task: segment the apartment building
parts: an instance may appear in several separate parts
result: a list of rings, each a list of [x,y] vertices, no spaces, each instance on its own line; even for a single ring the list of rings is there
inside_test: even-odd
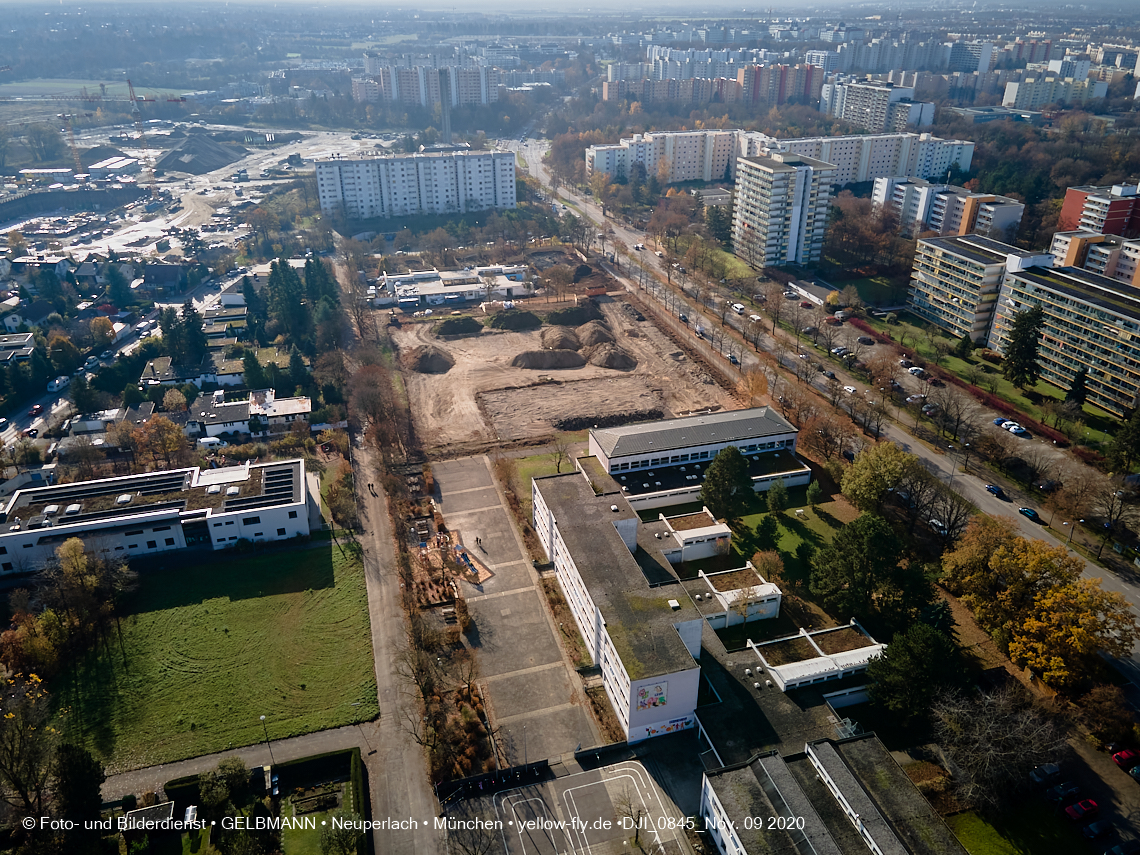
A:
[[[932,124],[934,115],[933,103],[914,101],[915,88],[869,81],[860,82],[832,83],[829,98],[821,98],[821,105],[827,108],[828,113],[873,133],[903,132],[913,127],[920,127]]]
[[[920,179],[886,177],[875,180],[872,198],[874,204],[895,214],[905,232],[912,235],[935,230],[939,235],[957,235],[978,234],[1008,241],[1018,230],[1024,211],[1024,204],[1012,198],[975,192],[954,185],[936,184]]]
[[[1129,285],[1140,287],[1140,240],[1081,230],[1054,233],[1050,250],[1056,266],[1079,267]]]
[[[838,70],[839,64],[839,55],[836,51],[818,50],[810,50],[805,53],[804,61],[808,64],[820,68],[824,74],[829,74]]]
[[[1052,104],[1084,105],[1091,101],[1104,98],[1107,93],[1107,83],[1089,78],[1062,77],[1055,74],[1047,73],[1026,78],[1020,82],[1011,82],[1006,85],[1002,106],[1033,110]]]
[[[1114,279],[1074,267],[1052,268],[1043,263],[1031,266],[1010,265],[1003,279],[989,341],[990,347],[1003,351],[1008,339],[1008,331],[1016,313],[1040,305],[1044,311],[1045,321],[1039,342],[1039,362],[1042,378],[1066,390],[1079,370],[1088,371],[1087,389],[1090,402],[1118,416],[1125,416],[1140,404],[1140,292]]]
[[[1010,253],[1020,253],[1014,248],[989,238],[971,235],[924,239],[917,242],[907,303],[916,314],[948,331],[957,339],[967,334],[980,345],[987,340],[1000,285]]]
[[[819,100],[825,76],[823,69],[809,63],[791,65],[779,64],[749,65],[737,70],[736,79],[740,87],[740,100],[753,105],[777,105],[790,102],[806,104]]]
[[[516,207],[515,157],[512,152],[458,150],[454,149],[356,159],[333,158],[316,162],[318,193],[323,212],[346,215],[356,219],[417,215],[423,213],[459,213],[492,209],[510,209]]]
[[[1058,220],[1058,228],[1062,231],[1081,230],[1089,232],[1134,237],[1140,237],[1140,186],[1132,184],[1120,184],[1111,186],[1086,185],[1068,188]]]
[[[369,64],[366,58],[366,69],[375,68],[366,76],[352,79],[353,99],[359,102],[390,102],[411,106],[432,107],[441,102],[441,73],[444,87],[450,87],[451,106],[456,107],[487,105],[498,101],[499,91],[498,69],[481,66],[447,66],[442,68],[429,65],[402,66]]]
[[[836,168],[834,183],[839,186],[854,182],[871,181],[879,177],[902,176],[929,179],[943,178],[951,165],[968,172],[972,161],[974,143],[966,140],[947,140],[924,133],[899,133],[777,139],[762,133],[734,129],[651,133],[623,139],[617,144],[590,146],[585,153],[587,177],[598,171],[614,176],[627,176],[633,163],[641,163],[651,171],[666,153],[666,140],[673,135],[706,135],[703,147],[696,149],[699,164],[670,164],[670,172],[702,175],[701,180],[721,180],[727,163],[731,179],[735,178],[737,157],[763,156],[776,151],[788,152],[827,162]],[[723,140],[731,140],[732,152],[722,155]],[[673,147],[670,158],[694,149]]]
[[[586,151],[586,177],[601,172],[615,177],[628,176],[634,164],[641,164],[647,173],[666,178],[664,183],[694,180],[707,181],[723,180],[726,175],[731,175],[736,148],[736,131],[701,131],[638,134],[615,145],[591,146]]]
[[[658,80],[647,79],[608,81],[602,83],[602,101],[634,99],[643,102],[670,101],[689,104],[720,103],[735,103],[741,99],[741,87],[735,78],[716,77],[712,78],[672,79]]]
[[[3,511],[6,524],[0,536],[0,573],[19,573],[38,569],[55,559],[55,549],[67,539],[78,536],[88,548],[111,556],[131,557],[185,549],[219,550],[236,545],[240,541],[266,542],[286,540],[310,534],[310,496],[303,459],[210,469],[188,468],[16,490],[5,502]]]
[[[733,222],[733,252],[754,267],[812,264],[820,259],[826,224],[829,198],[836,171],[832,164],[794,153],[778,152],[766,157],[742,157],[737,160],[736,200]]]

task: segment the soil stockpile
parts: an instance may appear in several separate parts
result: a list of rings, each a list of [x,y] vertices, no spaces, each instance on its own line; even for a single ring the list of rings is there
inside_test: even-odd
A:
[[[528,311],[514,310],[503,310],[491,316],[489,324],[492,328],[513,331],[523,331],[537,329],[542,325],[541,319],[536,315]]]
[[[587,362],[582,355],[572,350],[542,350],[540,351],[526,351],[519,354],[512,360],[511,365],[519,368],[545,370],[564,369],[571,369],[583,367]]]
[[[559,327],[549,327],[544,329],[541,334],[541,340],[544,347],[553,350],[571,350],[576,351],[582,346],[574,331]]]
[[[401,363],[406,369],[423,374],[445,374],[454,366],[455,362],[451,355],[441,348],[433,346],[419,346],[401,352],[400,359]]]
[[[237,161],[248,152],[237,146],[222,145],[201,135],[188,138],[180,145],[165,156],[156,164],[155,169],[159,171],[173,171],[197,175],[223,168]]]
[[[591,347],[606,343],[615,343],[615,338],[607,325],[601,321],[594,320],[580,326],[577,333],[583,347]]]
[[[577,327],[591,320],[598,319],[602,317],[597,305],[593,300],[586,300],[575,306],[571,306],[549,312],[545,319],[548,324]]]
[[[587,358],[590,363],[597,366],[611,369],[627,371],[636,368],[638,360],[615,344],[606,342],[589,349]]]

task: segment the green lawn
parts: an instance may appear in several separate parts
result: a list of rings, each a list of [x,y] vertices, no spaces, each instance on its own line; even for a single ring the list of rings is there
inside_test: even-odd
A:
[[[265,715],[271,740],[372,719],[378,712],[371,639],[362,563],[330,543],[317,548],[229,559],[206,554],[199,566],[142,574],[139,590],[127,602],[120,635],[54,680],[54,693],[63,709],[66,732],[89,746],[114,771],[159,764],[258,742],[264,738],[259,716]]]
[[[321,821],[327,821],[330,812],[319,812],[305,815],[314,819],[317,827],[312,829],[298,828],[286,828],[281,831],[281,847],[284,855],[323,855],[320,845],[321,833]]]
[[[1043,416],[1040,404],[1029,399],[1024,392],[1001,376],[1000,368],[976,357],[966,361],[951,354],[942,361],[941,367],[967,380],[967,371],[972,364],[990,368],[978,384],[988,392],[992,380],[997,380],[996,395],[1035,419],[1042,420]],[[881,320],[872,318],[864,319],[876,329],[892,336],[895,341],[901,341],[904,329],[907,334],[906,347],[933,362],[935,354],[934,346],[926,339],[927,324],[908,314],[903,314],[897,323],[888,324]],[[1091,404],[1086,404],[1084,408],[1086,431],[1078,441],[1095,449],[1107,442],[1119,425],[1119,418]],[[1064,401],[1065,391],[1043,380],[1029,390],[1042,398],[1051,398],[1058,401]],[[948,335],[939,330],[936,338],[954,344]]]
[[[1095,849],[1078,835],[1073,827],[1043,803],[1031,800],[1006,812],[998,819],[991,822],[972,811],[948,817],[947,822],[970,855],[1052,855],[1056,853],[1082,854],[1105,850],[1109,844],[1102,844]]]

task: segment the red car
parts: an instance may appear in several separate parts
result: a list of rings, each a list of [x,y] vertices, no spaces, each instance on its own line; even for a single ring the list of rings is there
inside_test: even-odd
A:
[[[28,412],[28,417],[36,417],[42,414],[44,409],[43,405],[37,404],[32,406]]]
[[[1096,802],[1090,799],[1086,799],[1078,802],[1065,809],[1066,816],[1071,820],[1075,822],[1086,822],[1096,817],[1099,813],[1099,808]]]
[[[1127,749],[1111,755],[1113,760],[1121,769],[1128,770],[1140,764],[1140,752],[1135,749]]]

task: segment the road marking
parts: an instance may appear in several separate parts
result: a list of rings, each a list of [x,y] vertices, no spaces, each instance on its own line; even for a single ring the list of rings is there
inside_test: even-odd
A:
[[[564,662],[558,661],[549,664],[534,666],[527,668],[481,678],[483,683],[490,683],[498,680],[536,673],[548,670],[564,668]]]
[[[495,718],[495,725],[500,726],[510,723],[527,719],[550,712],[560,711],[566,709],[575,709],[577,705],[570,703],[565,703],[510,716]]]
[[[448,497],[464,494],[481,490],[492,489],[494,488],[494,484],[490,484],[485,486],[469,488],[460,490],[450,490],[445,492],[441,492],[441,496],[442,500],[446,501]]]
[[[468,603],[477,601],[481,601],[499,598],[525,592],[535,592],[534,586],[528,586],[526,587],[488,594],[478,595],[465,598]]]

